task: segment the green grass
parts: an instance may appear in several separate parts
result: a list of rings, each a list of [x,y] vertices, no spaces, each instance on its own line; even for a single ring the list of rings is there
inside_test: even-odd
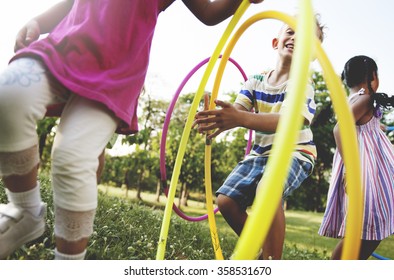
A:
[[[337,239],[323,237],[317,234],[321,222],[323,217],[323,213],[318,213],[302,211],[286,211],[286,237],[284,246],[283,259],[294,260],[324,260],[330,258],[331,252],[336,245],[338,241]],[[394,260],[394,234],[388,238],[383,240],[376,253]],[[235,240],[234,247],[238,238],[224,220],[220,214],[215,215],[219,236],[224,236]],[[181,209],[189,215],[195,216],[206,214],[205,203],[189,200],[188,206]],[[164,209],[166,199],[163,194],[160,198],[160,203],[155,202],[156,194],[148,193],[141,193],[144,203],[160,209]],[[100,186],[100,189],[108,195],[113,196],[121,197],[125,198],[125,189]],[[128,192],[128,198],[135,202],[136,192],[132,190]],[[205,222],[200,222],[201,225],[208,226]],[[177,197],[174,203],[178,203]],[[373,256],[369,259],[375,259]]]
[[[130,260],[155,259],[158,241],[163,215],[165,197],[160,197],[160,204],[154,201],[155,195],[142,193],[143,202],[138,202],[133,199],[135,192],[129,192],[129,196],[126,200],[124,190],[99,186],[99,204],[96,217],[94,231],[90,241],[86,258],[101,260]],[[317,234],[322,217],[322,213],[316,213],[297,211],[286,211],[287,229],[283,259],[292,260],[323,260],[328,259],[331,251],[338,241],[334,239],[322,237]],[[172,214],[165,258],[173,260],[207,260],[215,258],[213,252],[208,222],[188,222]],[[49,180],[41,177],[42,194],[43,198],[48,204],[47,229],[42,237],[35,241],[25,245],[12,254],[8,259],[53,259],[54,240],[53,231],[53,212],[52,193]],[[238,238],[226,223],[221,215],[217,213],[216,220],[221,247],[225,259],[229,259],[232,253]],[[394,239],[393,236],[383,241],[377,252],[385,257],[394,258]],[[188,201],[190,206],[184,209],[188,215],[200,215],[205,213],[205,207],[203,202]],[[5,201],[4,188],[0,187],[0,203]]]

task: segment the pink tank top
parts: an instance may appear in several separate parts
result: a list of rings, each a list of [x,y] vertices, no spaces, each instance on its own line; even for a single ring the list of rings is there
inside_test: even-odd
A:
[[[65,87],[77,94],[104,104],[122,121],[117,133],[129,134],[138,131],[137,108],[138,98],[143,86],[148,66],[151,44],[158,16],[166,0],[76,0],[69,13],[47,37],[33,43],[28,47],[19,51],[12,59],[23,56],[36,56],[40,57],[54,77],[58,79]]]

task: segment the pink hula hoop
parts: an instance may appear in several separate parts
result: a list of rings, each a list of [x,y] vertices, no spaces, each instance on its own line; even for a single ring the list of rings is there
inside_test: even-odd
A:
[[[166,173],[166,155],[165,151],[167,134],[170,121],[175,105],[182,90],[186,84],[195,73],[204,65],[208,62],[210,58],[208,57],[195,66],[186,76],[178,87],[170,104],[164,121],[162,134],[160,146],[160,169],[162,189],[163,189],[166,196],[168,196],[168,189]],[[205,220],[208,216],[207,214],[200,216],[195,217],[189,216],[184,213],[173,203],[173,209],[176,214],[187,221],[196,222]],[[229,57],[229,60],[239,71],[242,75],[245,81],[247,80],[247,76],[239,64],[233,59]],[[251,131],[249,134],[249,138],[246,150],[246,154],[250,151],[251,141]],[[218,208],[214,209],[214,213],[218,213]]]

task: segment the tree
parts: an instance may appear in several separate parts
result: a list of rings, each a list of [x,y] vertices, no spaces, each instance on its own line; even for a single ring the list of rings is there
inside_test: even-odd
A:
[[[179,191],[180,201],[184,206],[187,204],[188,194],[192,191],[200,192],[204,187],[204,154],[205,144],[204,137],[197,133],[196,129],[191,129],[180,172],[179,181]],[[194,98],[194,93],[188,93],[180,96],[172,114],[171,121],[167,134],[166,149],[166,156],[167,178],[171,179],[172,173],[172,168],[175,164],[176,158],[178,153],[180,141],[184,130],[185,122],[189,113],[191,104]]]
[[[127,197],[128,190],[134,187],[137,189],[136,199],[142,200],[141,194],[142,190],[147,190],[151,191],[153,189],[148,187],[156,180],[155,176],[152,180],[151,171],[153,165],[152,161],[153,159],[150,154],[150,150],[142,150],[138,145],[136,149],[130,156],[127,156],[129,165],[125,167],[125,175],[126,195]]]
[[[101,182],[110,185],[121,188],[125,180],[125,175],[128,165],[129,167],[132,163],[129,157],[113,156],[112,158],[111,156],[106,154],[105,157],[105,166],[104,171],[102,175]]]
[[[136,134],[124,137],[122,142],[130,145],[134,145],[136,152],[131,155],[133,163],[129,166],[125,179],[128,179],[126,184],[127,188],[134,184],[137,188],[137,199],[141,200],[141,191],[151,184],[146,182],[149,181],[151,176],[150,170],[154,169],[155,161],[157,166],[159,157],[157,151],[153,151],[151,146],[154,138],[157,138],[165,118],[167,102],[160,100],[156,100],[152,99],[149,93],[143,90],[140,100],[143,104],[142,108],[143,114],[141,114],[140,123],[143,123],[141,130]],[[152,176],[158,176],[155,171]]]

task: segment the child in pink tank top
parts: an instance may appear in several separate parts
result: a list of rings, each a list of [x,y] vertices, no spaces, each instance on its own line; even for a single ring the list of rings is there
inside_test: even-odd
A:
[[[55,210],[55,234],[56,240],[55,259],[84,259],[89,238],[93,230],[93,222],[97,205],[97,180],[96,175],[99,165],[98,159],[114,132],[128,134],[138,131],[136,111],[138,98],[144,83],[149,61],[150,50],[158,15],[175,1],[169,0],[63,0],[29,22],[18,32],[15,47],[16,52],[9,65],[0,75],[0,175],[6,188],[9,203],[0,205],[0,259],[6,258],[15,250],[24,244],[41,236],[45,228],[46,204],[42,202],[37,178],[39,161],[36,122],[49,114],[61,115],[53,146],[51,167]],[[213,25],[225,20],[235,12],[242,0],[182,0],[188,9],[204,24]],[[39,36],[43,34],[49,34],[43,38]],[[263,0],[249,1],[259,3]]]

